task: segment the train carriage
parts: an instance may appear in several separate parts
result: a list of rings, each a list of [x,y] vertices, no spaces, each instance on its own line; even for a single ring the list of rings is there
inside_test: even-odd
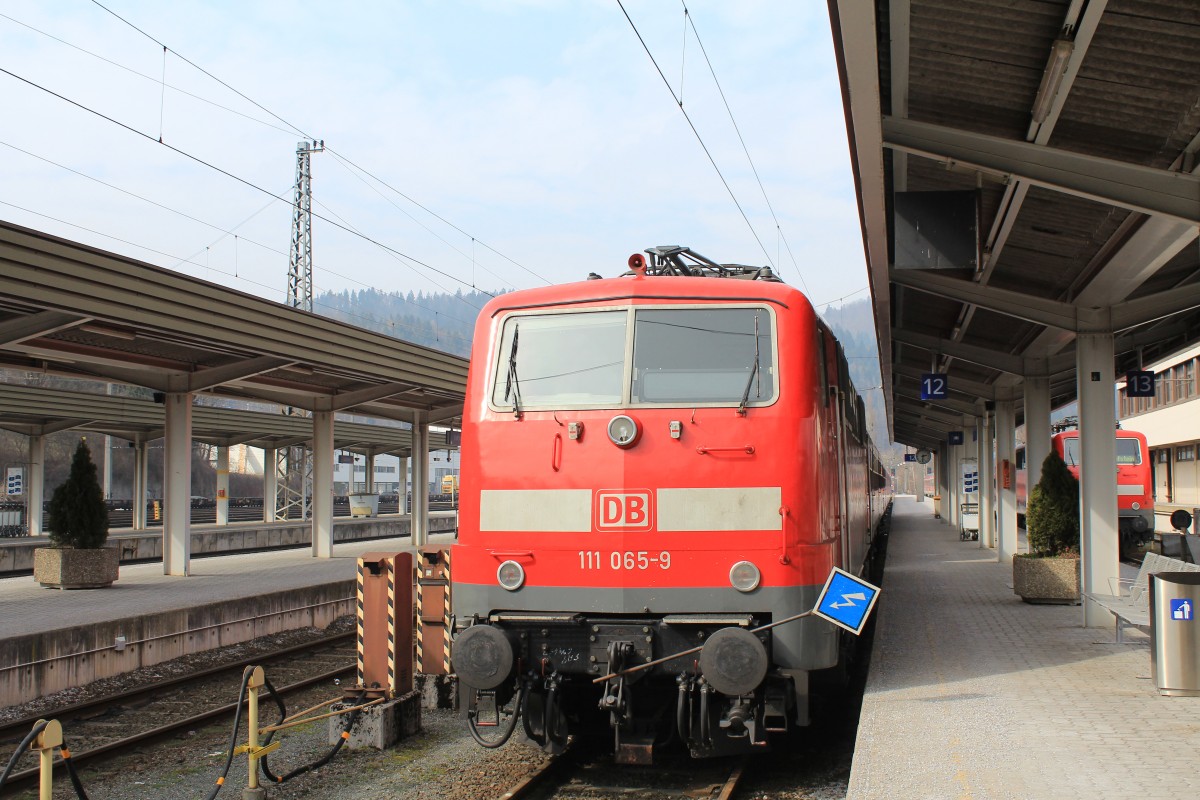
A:
[[[612,726],[619,759],[644,762],[655,743],[675,734],[699,756],[737,752],[764,745],[769,732],[808,722],[809,675],[838,667],[846,658],[840,629],[813,616],[757,634],[753,629],[810,609],[832,568],[863,572],[880,518],[890,504],[889,479],[867,435],[864,405],[852,386],[842,350],[802,293],[776,280],[769,270],[716,264],[683,248],[651,248],[651,264],[634,255],[631,275],[505,294],[484,307],[476,330],[463,420],[459,541],[453,549],[454,668],[470,695],[469,725],[480,742],[501,742],[523,716],[526,734],[554,750],[570,733]],[[700,654],[657,663],[702,644]]]

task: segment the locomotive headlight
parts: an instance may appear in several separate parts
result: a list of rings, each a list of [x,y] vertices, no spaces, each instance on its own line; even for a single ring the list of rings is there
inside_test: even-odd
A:
[[[502,563],[497,570],[497,579],[501,587],[509,591],[514,591],[518,589],[523,585],[525,578],[525,572],[523,568],[519,563],[510,560]]]
[[[626,415],[618,415],[609,422],[607,430],[610,440],[619,447],[626,448],[633,446],[640,436],[640,426],[634,418]]]
[[[1139,510],[1140,508],[1140,503],[1136,502],[1132,502],[1132,509],[1135,510]]]
[[[761,581],[761,574],[759,568],[749,561],[739,561],[730,569],[729,579],[732,586],[740,592],[750,592],[757,588]]]

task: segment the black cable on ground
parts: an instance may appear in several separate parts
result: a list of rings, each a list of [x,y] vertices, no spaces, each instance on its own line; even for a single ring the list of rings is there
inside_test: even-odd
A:
[[[255,667],[247,666],[244,671],[241,686],[239,692],[237,707],[226,762],[220,776],[217,780],[214,787],[205,800],[214,800],[222,788],[232,764],[235,751],[237,747],[237,738],[241,721],[242,711],[248,691],[248,685]]]
[[[283,783],[305,773],[313,771],[324,766],[336,755],[347,740],[353,727],[362,711],[361,704],[365,698],[366,692],[361,692],[355,701],[356,708],[350,712],[349,718],[334,746],[326,755],[314,762],[294,769],[281,776],[275,775],[270,769],[267,755],[262,756],[259,761],[264,776],[272,783]],[[279,725],[287,718],[285,703],[268,679],[264,683],[270,695],[275,701],[280,713]],[[270,743],[276,731],[271,730],[261,745],[265,747]]]

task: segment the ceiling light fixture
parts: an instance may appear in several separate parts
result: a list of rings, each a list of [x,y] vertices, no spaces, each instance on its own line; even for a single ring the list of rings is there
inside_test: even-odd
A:
[[[1047,118],[1054,100],[1059,92],[1069,59],[1073,53],[1074,47],[1073,41],[1059,38],[1053,42],[1049,58],[1032,109],[1032,120],[1040,126]]]

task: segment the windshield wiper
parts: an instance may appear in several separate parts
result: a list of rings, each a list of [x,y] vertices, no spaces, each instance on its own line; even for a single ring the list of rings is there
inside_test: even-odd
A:
[[[754,316],[755,327],[754,334],[755,349],[754,360],[737,412],[740,415],[745,415],[745,410],[749,397],[751,388],[754,383],[755,379],[759,374],[760,366],[759,325],[759,320],[757,311]],[[758,393],[761,397],[761,384]]]
[[[520,399],[519,380],[517,372],[517,363],[516,358],[518,349],[519,327],[514,324],[514,333],[508,361],[508,370],[504,400],[508,400],[511,394],[513,398],[513,415],[519,418],[521,413],[520,406]]]

